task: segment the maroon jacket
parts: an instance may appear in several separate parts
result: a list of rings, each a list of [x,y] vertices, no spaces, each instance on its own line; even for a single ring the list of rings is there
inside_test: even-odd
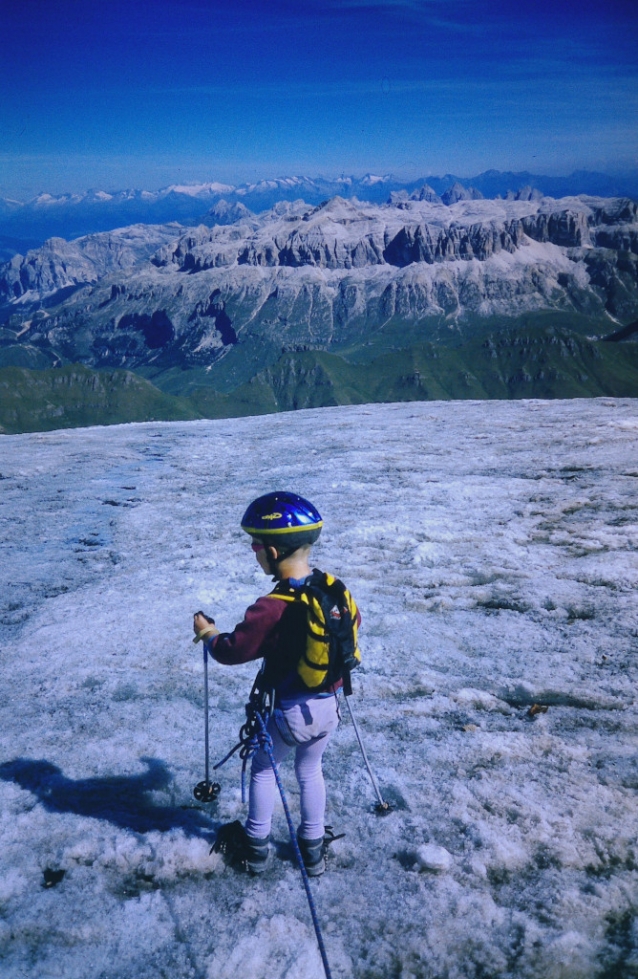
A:
[[[243,620],[229,633],[221,633],[207,641],[207,646],[214,659],[225,665],[237,665],[264,657],[277,650],[280,620],[287,607],[287,603],[279,599],[267,595],[260,598],[247,609]]]

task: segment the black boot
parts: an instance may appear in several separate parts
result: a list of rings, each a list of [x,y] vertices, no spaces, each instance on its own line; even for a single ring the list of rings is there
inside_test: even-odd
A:
[[[269,837],[261,839],[248,836],[244,827],[239,821],[235,821],[220,827],[215,841],[210,852],[221,852],[229,865],[242,867],[254,874],[259,874],[267,870],[269,851]]]
[[[335,841],[343,838],[345,834],[335,834],[331,826],[324,826],[324,836],[318,839],[310,840],[305,839],[297,833],[297,839],[304,866],[309,877],[319,876],[323,874],[326,868],[325,855],[329,846]]]
[[[297,839],[304,866],[309,877],[319,876],[323,874],[325,870],[325,856],[324,837],[312,840],[308,840],[298,835]]]

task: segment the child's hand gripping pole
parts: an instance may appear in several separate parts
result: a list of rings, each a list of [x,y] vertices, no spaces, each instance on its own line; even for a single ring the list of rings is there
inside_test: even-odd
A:
[[[205,780],[200,782],[194,787],[193,794],[197,801],[206,803],[214,801],[222,790],[219,783],[210,781],[209,764],[209,705],[208,682],[208,652],[204,642],[203,648],[204,678],[205,737]],[[207,635],[217,634],[219,630],[215,627],[214,620],[200,611],[194,614],[194,626],[196,633],[193,642],[197,643]],[[201,628],[201,619],[205,619],[208,624]]]

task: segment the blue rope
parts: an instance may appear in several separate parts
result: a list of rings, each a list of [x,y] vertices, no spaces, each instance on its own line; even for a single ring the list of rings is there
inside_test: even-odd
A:
[[[294,852],[298,863],[307,897],[318,945],[327,979],[332,979],[323,937],[321,931],[314,899],[311,891],[309,879],[299,847],[290,811],[273,752],[273,742],[268,732],[263,718],[260,713],[256,711],[255,715],[260,727],[258,738],[259,743],[266,750],[274,773],[287,821]]]

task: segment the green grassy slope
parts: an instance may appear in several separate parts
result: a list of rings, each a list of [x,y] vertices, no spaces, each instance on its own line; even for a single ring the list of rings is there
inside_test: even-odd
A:
[[[214,394],[204,387],[191,392],[191,401],[203,416],[216,417],[354,403],[426,400],[539,398],[543,399],[604,396],[638,397],[638,343],[610,343],[561,330],[535,328],[521,333],[498,333],[454,347],[428,343],[416,344],[404,350],[389,352],[368,362],[355,363],[335,354],[317,351],[286,354],[272,367],[265,369],[229,395]]]
[[[255,346],[257,339],[252,335],[247,342],[244,338],[220,359],[207,366],[186,368],[180,365],[162,366],[158,363],[139,368],[137,372],[165,392],[182,397],[195,397],[196,401],[205,396],[198,389],[212,389],[220,394],[236,397],[236,392],[269,370],[274,374],[281,370],[282,356],[289,362],[298,362],[298,353],[313,352],[317,355],[323,350],[353,363],[364,365],[404,350],[423,349],[427,344],[456,349],[497,334],[506,336],[529,335],[538,331],[566,331],[582,337],[602,337],[610,332],[611,321],[607,318],[596,318],[573,312],[543,310],[525,313],[515,317],[495,316],[490,317],[468,316],[461,321],[449,321],[443,316],[408,322],[396,319],[388,320],[377,326],[369,322],[357,342],[339,346],[333,339],[329,347],[309,344],[285,344],[275,335]],[[252,404],[254,392],[246,392],[244,402]],[[210,393],[204,397],[210,402],[218,402]]]
[[[324,351],[307,351],[283,354],[275,365],[264,368],[250,380],[227,394],[207,385],[191,386],[193,379],[188,371],[188,394],[180,397],[165,393],[140,376],[126,371],[94,371],[77,365],[45,370],[10,367],[0,369],[0,432],[13,433],[135,421],[233,417],[324,406],[399,401],[538,398],[543,399],[605,396],[638,397],[638,343],[627,340],[620,343],[588,338],[581,333],[550,327],[535,326],[515,331],[502,331],[456,344],[423,342],[366,359],[366,351],[350,351],[349,358]]]
[[[147,381],[128,371],[96,372],[77,364],[56,369],[34,370],[18,367],[7,367],[0,369],[0,432],[8,434],[94,425],[105,425],[125,422],[155,420],[180,420],[200,417],[187,401],[162,393]]]

